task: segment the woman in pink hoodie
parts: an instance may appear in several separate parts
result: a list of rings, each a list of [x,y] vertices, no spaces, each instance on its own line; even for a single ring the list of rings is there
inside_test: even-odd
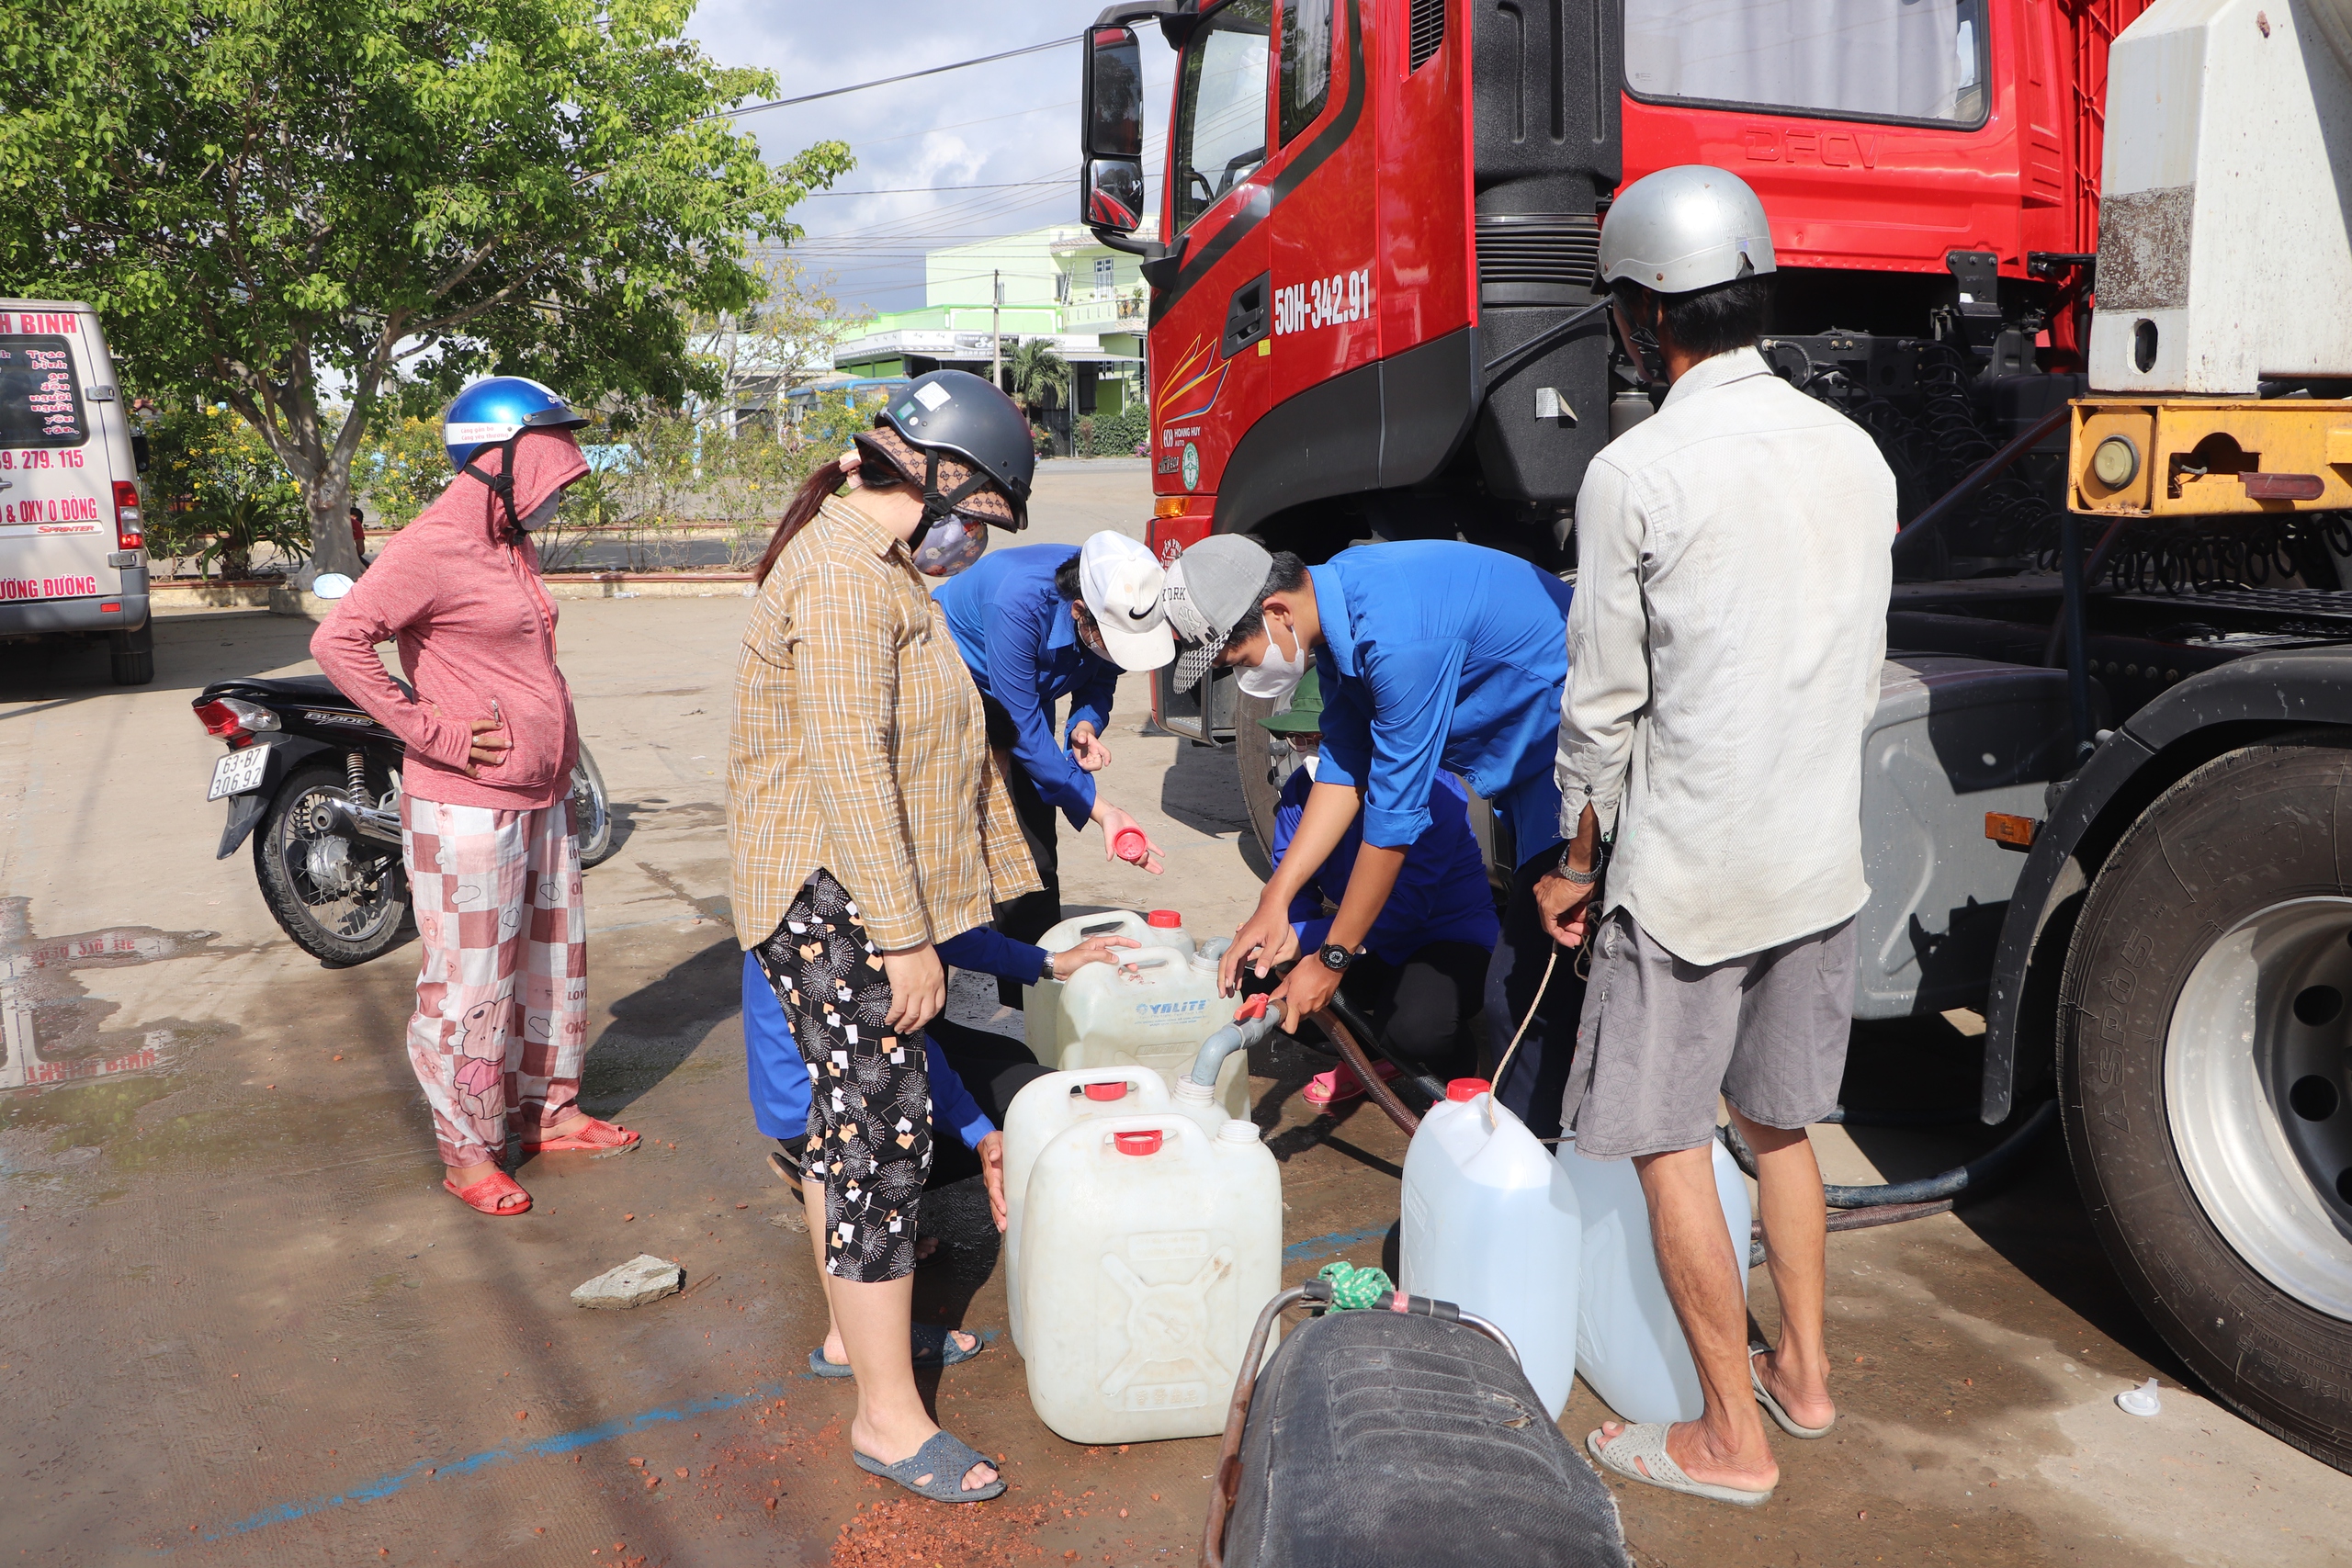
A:
[[[579,735],[568,687],[556,663],[556,610],[541,581],[532,532],[551,518],[560,491],[589,470],[570,429],[584,422],[537,382],[505,377],[468,389],[452,409],[445,434],[458,474],[435,503],[392,538],[312,637],[311,655],[336,686],[406,743],[401,797],[403,858],[424,956],[407,1036],[412,1065],[432,1110],[447,1190],[481,1213],[522,1214],[531,1200],[503,1168],[509,1123],[526,1153],[628,1148],[639,1135],[587,1115],[576,1104],[585,1044],[585,927],[582,874],[567,803]],[[375,649],[395,641],[408,684],[388,675]]]

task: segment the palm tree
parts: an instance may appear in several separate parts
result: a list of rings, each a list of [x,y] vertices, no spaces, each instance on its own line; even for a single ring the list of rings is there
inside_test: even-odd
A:
[[[1070,378],[1069,367],[1056,352],[1049,339],[1035,337],[1020,339],[1003,361],[1010,395],[1035,417],[1039,411],[1054,406],[1067,392]]]

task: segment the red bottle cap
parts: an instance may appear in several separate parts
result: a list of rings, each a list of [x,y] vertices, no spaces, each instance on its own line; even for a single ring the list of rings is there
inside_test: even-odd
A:
[[[1147,917],[1148,926],[1158,929],[1182,929],[1182,921],[1179,911],[1162,909],[1150,911]]]
[[[1083,1086],[1083,1093],[1088,1100],[1097,1101],[1114,1101],[1126,1096],[1129,1091],[1129,1085],[1123,1081],[1090,1084]]]
[[[1447,1100],[1453,1102],[1466,1102],[1488,1092],[1491,1087],[1489,1080],[1474,1077],[1463,1077],[1451,1080],[1447,1086]]]
[[[1132,828],[1120,830],[1114,840],[1114,852],[1119,859],[1138,864],[1145,860],[1148,852],[1148,836],[1140,829]]]
[[[1136,1132],[1121,1132],[1114,1134],[1114,1140],[1118,1151],[1125,1155],[1141,1156],[1156,1154],[1161,1146],[1163,1134],[1157,1130]]]

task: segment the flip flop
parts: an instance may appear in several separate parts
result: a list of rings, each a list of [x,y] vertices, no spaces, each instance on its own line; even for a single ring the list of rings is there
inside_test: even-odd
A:
[[[1665,1446],[1668,1423],[1638,1423],[1627,1425],[1615,1438],[1605,1439],[1598,1428],[1589,1433],[1585,1447],[1600,1466],[1631,1480],[1673,1492],[1747,1507],[1758,1506],[1770,1499],[1773,1489],[1753,1490],[1698,1482],[1686,1475],[1669,1456]]]
[[[773,1172],[797,1195],[800,1194],[803,1172],[800,1157],[780,1148],[767,1153],[766,1162]]]
[[[1316,1076],[1301,1092],[1302,1100],[1320,1110],[1363,1097],[1367,1091],[1359,1078],[1344,1064]],[[1374,1064],[1375,1071],[1384,1083],[1393,1081],[1398,1073],[1393,1064],[1382,1061]],[[1335,1088],[1341,1073],[1347,1074],[1350,1086],[1345,1091]]]
[[[1769,1352],[1769,1346],[1752,1346],[1748,1354],[1754,1394],[1779,1427],[1788,1435],[1800,1439],[1817,1439],[1828,1434],[1837,1417],[1818,1427],[1808,1427],[1796,1423],[1762,1382],[1754,1364],[1756,1356]]]
[[[521,1151],[526,1155],[560,1152],[610,1152],[635,1147],[640,1140],[640,1134],[618,1125],[590,1118],[580,1130],[534,1143],[526,1133],[521,1141]]]
[[[985,1347],[986,1342],[975,1335],[975,1344],[967,1348],[956,1343],[950,1327],[917,1322],[910,1326],[911,1359],[916,1370],[953,1365],[975,1358]],[[825,1358],[821,1346],[808,1353],[811,1374],[826,1379],[845,1379],[854,1376],[850,1364],[833,1362]]]
[[[967,1490],[961,1485],[964,1475],[976,1464],[987,1463],[994,1467],[994,1461],[943,1430],[934,1434],[911,1458],[888,1465],[853,1450],[853,1458],[861,1470],[894,1482],[919,1495],[944,1503],[974,1503],[996,1498],[1007,1489],[1001,1471],[995,1480],[980,1489]],[[932,1479],[922,1483],[915,1478],[927,1475]]]
[[[502,1170],[493,1171],[462,1190],[445,1176],[444,1188],[476,1211],[493,1217],[510,1217],[528,1212],[531,1202],[528,1193]],[[519,1196],[523,1201],[517,1207],[500,1207],[502,1201]]]

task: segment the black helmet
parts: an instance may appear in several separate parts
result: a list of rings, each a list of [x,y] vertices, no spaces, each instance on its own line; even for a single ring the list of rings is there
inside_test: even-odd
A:
[[[1030,424],[1012,400],[986,379],[965,371],[949,369],[926,373],[888,401],[874,420],[876,427],[887,426],[911,446],[929,455],[961,460],[974,470],[950,492],[941,493],[935,459],[922,478],[927,515],[944,515],[984,485],[993,485],[1009,502],[1011,513],[1009,526],[1016,531],[1026,527],[1026,506],[1036,465]]]

